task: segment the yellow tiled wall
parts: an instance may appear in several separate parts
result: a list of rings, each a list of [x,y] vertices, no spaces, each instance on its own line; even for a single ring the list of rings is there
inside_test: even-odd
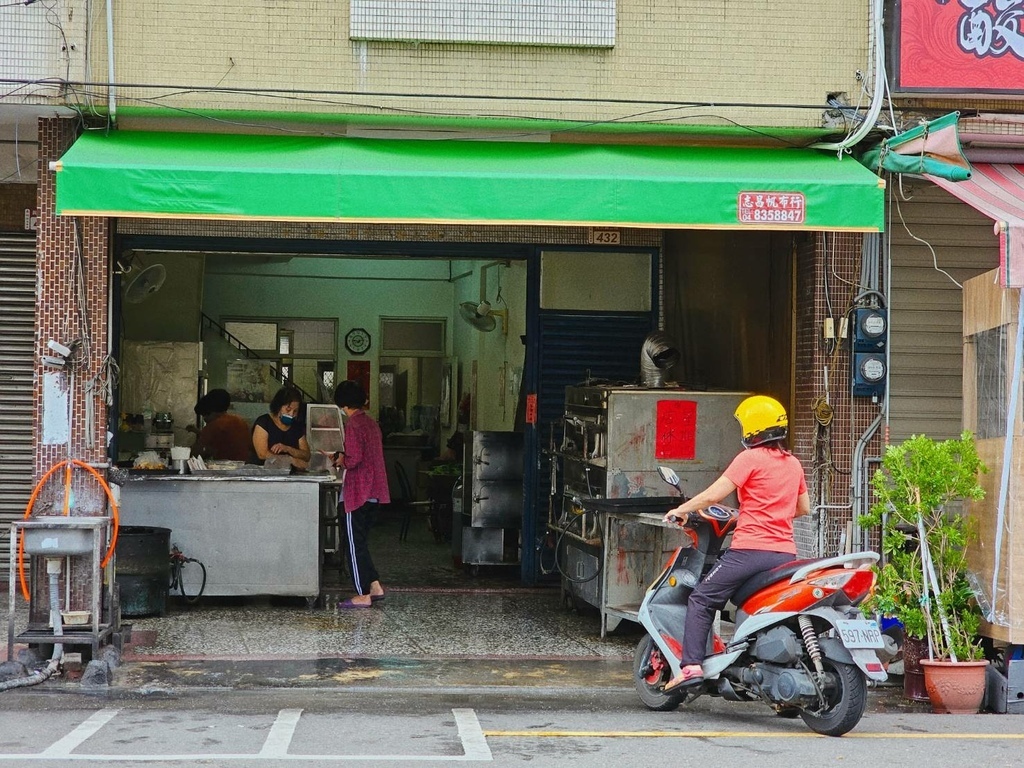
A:
[[[114,0],[116,75],[121,105],[321,113],[484,115],[583,120],[634,119],[727,125],[729,120],[761,126],[819,126],[822,109],[793,109],[791,105],[822,105],[828,92],[845,92],[858,101],[858,71],[869,73],[869,0],[618,0],[616,46],[608,50],[496,45],[391,43],[350,41],[348,0],[227,0],[217,3],[183,0]],[[102,14],[96,14],[92,33],[91,78],[98,83],[106,79],[107,62]],[[658,102],[713,102],[716,106],[696,106],[657,112],[669,106]],[[189,86],[242,89],[231,93],[188,91]],[[587,99],[650,101],[646,104],[593,103]],[[182,92],[126,84],[180,85]],[[780,105],[759,108],[723,107],[726,103]],[[282,89],[283,93],[258,95],[255,90]],[[505,96],[498,100],[469,98],[473,96]],[[409,98],[394,98],[395,93],[415,95]]]

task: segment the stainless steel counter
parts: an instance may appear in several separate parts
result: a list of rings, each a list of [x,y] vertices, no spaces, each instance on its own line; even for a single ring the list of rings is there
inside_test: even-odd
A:
[[[314,601],[320,594],[320,484],[336,482],[328,475],[202,476],[150,474],[111,479],[119,485],[120,525],[165,527],[171,530],[171,541],[186,555],[205,563],[208,575],[205,596],[277,595],[302,596]]]

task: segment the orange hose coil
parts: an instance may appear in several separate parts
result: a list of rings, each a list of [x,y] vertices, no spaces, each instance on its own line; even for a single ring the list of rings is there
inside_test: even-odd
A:
[[[119,514],[117,505],[109,485],[96,469],[83,461],[75,459],[66,459],[54,465],[44,474],[36,485],[27,503],[24,519],[30,518],[34,504],[44,484],[59,469],[65,467],[63,516],[70,516],[70,505],[72,470],[74,466],[81,467],[94,476],[104,491],[112,509],[113,531],[108,549],[101,564],[101,569],[106,567],[115,549],[119,527]],[[19,578],[22,594],[25,600],[31,600],[24,569],[24,536],[19,539],[17,556]]]

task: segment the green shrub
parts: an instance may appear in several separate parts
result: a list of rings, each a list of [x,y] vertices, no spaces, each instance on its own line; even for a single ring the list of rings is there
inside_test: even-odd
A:
[[[977,533],[972,520],[955,507],[965,499],[982,499],[985,493],[978,482],[978,473],[986,471],[978,456],[972,434],[964,432],[958,440],[937,441],[920,434],[886,450],[881,467],[872,480],[877,501],[860,520],[862,526],[881,525],[882,549],[886,564],[878,570],[876,593],[864,608],[900,619],[908,635],[927,639],[936,658],[979,659],[982,653],[977,633],[981,616],[967,577],[967,548]],[[938,587],[926,589],[918,522],[923,528]]]

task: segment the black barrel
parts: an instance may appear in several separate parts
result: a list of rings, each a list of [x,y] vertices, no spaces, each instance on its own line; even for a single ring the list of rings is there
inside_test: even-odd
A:
[[[115,580],[119,590],[120,607],[122,616],[135,617],[165,614],[169,585],[170,563],[169,559],[171,530],[166,528],[142,526],[123,526],[119,528],[116,548],[116,563]]]

